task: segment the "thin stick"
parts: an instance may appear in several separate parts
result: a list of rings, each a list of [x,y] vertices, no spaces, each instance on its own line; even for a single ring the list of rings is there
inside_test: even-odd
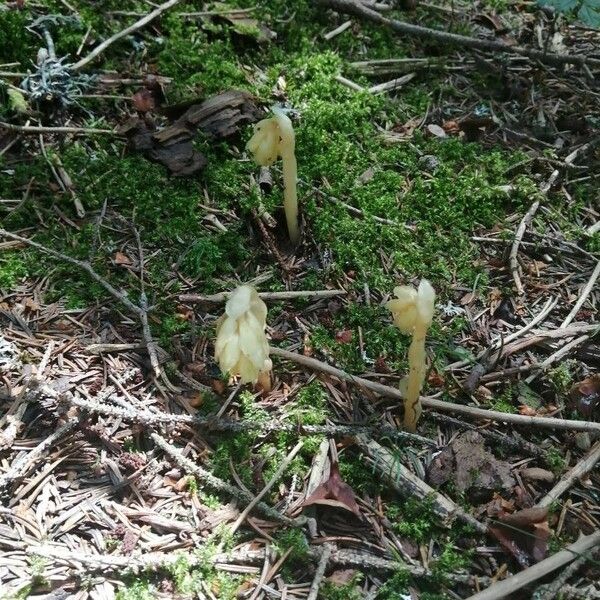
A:
[[[261,500],[280,479],[302,447],[303,447],[304,441],[299,441],[285,458],[273,476],[261,491],[246,507],[232,525],[229,532],[233,535],[243,523],[249,514]]]
[[[25,126],[16,125],[4,122],[0,122],[0,128],[26,134],[53,133],[93,134],[101,134],[118,135],[114,130],[105,129],[70,127],[53,127],[35,126],[23,125]]]
[[[328,41],[332,39],[338,35],[344,32],[344,31],[352,26],[352,20],[346,21],[336,28],[324,34],[323,38]]]
[[[416,73],[412,72],[405,75],[396,78],[389,81],[372,86],[368,88],[368,92],[375,94],[386,92],[394,91],[400,88],[405,84],[412,80],[416,75]]]
[[[22,236],[0,229],[0,237],[6,237],[23,243],[70,264],[71,264],[87,272],[91,278],[101,285],[110,294],[119,301],[130,311],[138,316],[142,325],[143,336],[155,376],[161,373],[155,345],[150,330],[148,320],[147,309],[131,302],[125,293],[116,289],[107,281],[97,273],[87,261],[80,261],[62,253],[58,252]]]
[[[366,88],[341,75],[334,76],[334,78],[337,82],[355,91],[362,91]]]
[[[573,325],[563,329],[558,329],[537,330],[533,331],[531,336],[525,339],[506,346],[502,352],[502,357],[506,357],[519,351],[543,342],[548,339],[559,339],[573,337],[578,334],[589,333],[593,336],[600,330],[600,324],[593,324]]]
[[[370,9],[357,0],[316,0],[316,2],[341,13],[352,15],[389,27],[395,32],[404,35],[411,35],[417,37],[433,39],[448,44],[455,44],[465,47],[494,52],[520,55],[546,63],[555,65],[570,64],[596,66],[600,65],[600,59],[592,58],[585,55],[556,54],[518,46],[514,46],[501,42],[475,38],[424,27],[385,17],[375,11]]]
[[[378,426],[346,425],[308,425],[293,423],[284,423],[273,420],[262,423],[251,420],[238,421],[195,415],[165,413],[160,411],[154,411],[142,410],[133,406],[123,407],[115,406],[94,400],[89,400],[73,396],[65,395],[65,400],[70,404],[91,413],[118,418],[152,427],[179,424],[187,424],[194,427],[207,428],[215,432],[229,432],[233,433],[250,432],[266,435],[273,432],[287,432],[299,435],[323,435],[331,437],[363,435],[373,437],[386,437],[397,443],[414,443],[429,446],[436,446],[436,442],[422,436],[401,431],[387,425]],[[44,386],[40,393],[46,392]]]
[[[509,423],[516,425],[563,430],[586,431],[600,431],[600,423],[553,418],[528,416],[489,410],[447,402],[424,396],[421,401],[423,407],[430,408],[445,413],[449,412],[463,415],[475,419]],[[350,374],[337,368],[317,360],[292,352],[277,348],[270,347],[270,355],[289,360],[321,372],[327,373],[339,379],[370,390],[380,395],[398,400],[403,400],[403,396],[397,389]]]
[[[495,349],[499,349],[502,346],[506,347],[506,344],[522,336],[530,330],[536,325],[545,319],[558,303],[558,297],[554,297],[549,299],[539,313],[528,322],[524,327],[501,339],[499,339],[491,346]]]
[[[356,440],[359,447],[368,457],[367,461],[373,469],[377,471],[385,481],[403,497],[416,499],[421,502],[432,501],[432,511],[442,520],[443,525],[449,526],[456,517],[471,526],[477,531],[484,534],[487,532],[487,527],[465,511],[451,500],[432,488],[409,470],[394,456],[392,452],[375,441],[367,439],[363,436],[356,436]]]
[[[564,328],[568,326],[575,317],[593,289],[600,274],[600,260],[599,260],[589,280],[580,295],[576,303],[573,308],[560,326],[560,328]]]
[[[586,233],[591,236],[599,231],[600,231],[600,221],[598,221],[586,229]]]
[[[535,366],[535,373],[531,375],[525,380],[528,385],[549,367],[566,356],[575,348],[586,342],[591,337],[587,334],[579,337],[565,344],[555,352],[548,357],[542,362],[536,365]]]
[[[153,11],[143,17],[128,27],[112,36],[93,49],[88,55],[71,66],[71,71],[76,71],[82,68],[91,62],[100,54],[115,42],[124,37],[140,29],[169,9],[183,0],[167,0],[169,1],[159,6]]]
[[[509,264],[518,294],[522,295],[524,291],[519,272],[519,268],[517,258],[519,246],[527,227],[533,218],[539,207],[540,201],[536,200],[531,206],[521,221],[516,232],[514,240],[512,244],[509,256]]]
[[[469,597],[468,600],[502,600],[519,590],[550,573],[568,564],[600,543],[600,530],[590,535],[584,536],[563,550],[511,577],[496,583],[484,590]]]
[[[166,441],[165,438],[157,433],[151,433],[150,436],[155,443],[172,458],[174,462],[188,473],[196,477],[211,487],[220,491],[228,494],[240,500],[251,503],[256,499],[252,494],[243,489],[238,488],[215,476],[201,467],[197,465],[183,455],[182,451]],[[303,517],[292,519],[283,515],[270,506],[263,502],[257,501],[252,507],[256,507],[267,517],[277,522],[292,526],[301,526],[306,522]]]
[[[309,591],[307,598],[307,600],[317,600],[320,586],[333,550],[333,545],[329,543],[326,543],[323,548],[321,556],[312,582]]]
[[[24,551],[28,556],[35,555],[50,559],[52,564],[57,562],[66,563],[68,569],[79,570],[83,564],[91,572],[113,573],[127,570],[135,573],[148,570],[163,570],[181,560],[190,566],[203,565],[207,559],[204,555],[196,551],[188,552],[153,552],[136,554],[128,556],[111,554],[93,554],[69,551],[62,546],[46,544],[27,546]],[[414,576],[431,578],[433,573],[419,565],[413,565],[349,549],[340,549],[334,546],[329,561],[334,564],[379,571],[395,571],[405,569]],[[255,549],[253,544],[227,553],[210,554],[210,560],[216,567],[220,564],[259,564],[265,560],[265,549]],[[474,578],[467,574],[449,573],[447,576],[450,581],[473,586]],[[308,546],[308,556],[314,561],[321,560],[322,552],[316,548]],[[477,577],[479,584],[489,585],[491,579],[484,577]]]
[[[560,480],[536,505],[540,507],[545,507],[549,506],[563,494],[574,485],[576,481],[592,470],[600,459],[600,442],[596,442],[583,459],[578,462],[574,467],[563,476]]]
[[[336,289],[338,290],[319,290],[271,292],[259,292],[258,294],[261,299],[269,301],[289,300],[299,298],[327,298],[344,295],[348,293],[346,290]],[[204,303],[225,303],[230,296],[230,292],[223,292],[210,295],[186,294],[179,295],[179,300],[183,302]]]

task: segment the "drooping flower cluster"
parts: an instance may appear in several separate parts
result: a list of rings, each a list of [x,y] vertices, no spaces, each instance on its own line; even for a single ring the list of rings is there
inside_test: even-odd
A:
[[[242,383],[255,383],[259,378],[260,374],[271,370],[272,364],[269,358],[269,347],[265,333],[267,310],[265,303],[261,300],[255,289],[250,286],[244,285],[237,288],[230,296],[225,307],[225,313],[218,322],[215,349],[215,356],[223,373],[239,376]]]
[[[284,185],[284,208],[288,230],[292,243],[297,244],[300,239],[300,233],[298,221],[297,176],[297,164],[295,156],[295,133],[290,119],[281,109],[273,108],[274,117],[259,121],[254,128],[254,134],[247,144],[247,148],[252,155],[256,163],[261,166],[271,166],[280,156],[282,160],[282,165]]]
[[[389,301],[385,306],[391,311],[395,325],[404,333],[411,334],[418,323],[430,325],[433,317],[435,297],[435,292],[428,280],[422,279],[419,286],[418,291],[411,286],[399,286],[394,289],[394,294],[396,298]]]
[[[391,311],[395,325],[404,333],[412,335],[412,340],[408,355],[409,361],[409,375],[401,384],[402,391],[405,397],[404,407],[405,411],[404,420],[404,425],[407,430],[414,432],[422,409],[419,395],[424,382],[426,371],[426,359],[425,342],[427,331],[432,322],[435,303],[435,292],[428,280],[422,279],[417,290],[410,286],[399,286],[394,289],[395,299],[389,301],[386,306]]]

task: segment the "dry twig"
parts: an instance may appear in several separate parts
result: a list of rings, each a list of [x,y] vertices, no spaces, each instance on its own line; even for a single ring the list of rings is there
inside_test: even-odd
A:
[[[61,133],[84,134],[102,134],[117,135],[115,131],[110,129],[85,128],[73,127],[50,127],[25,125],[21,126],[4,122],[0,122],[0,128],[25,134]]]
[[[331,543],[326,543],[323,547],[321,556],[312,582],[310,588],[307,600],[316,600],[318,596],[320,586],[322,581],[330,558],[334,547]]]
[[[509,254],[509,264],[518,294],[521,295],[525,292],[520,278],[518,262],[517,258],[519,246],[527,227],[532,220],[540,205],[540,201],[536,200],[531,206],[520,222]]]
[[[119,418],[151,427],[156,427],[168,425],[187,424],[194,427],[202,427],[214,432],[254,432],[266,435],[272,432],[288,432],[306,435],[346,436],[363,435],[377,437],[386,437],[397,443],[404,443],[408,442],[430,446],[436,446],[436,442],[422,436],[407,432],[399,431],[391,426],[339,425],[332,424],[324,425],[308,425],[293,423],[285,423],[274,420],[263,423],[250,420],[241,421],[193,415],[165,413],[157,410],[150,411],[132,406],[113,406],[94,399],[90,400],[66,394],[64,400],[70,404],[91,413]]]
[[[510,423],[516,425],[563,430],[586,431],[600,431],[600,423],[546,417],[528,416],[489,410],[447,402],[428,397],[422,397],[422,406],[443,412],[449,412],[463,415],[474,419]],[[401,392],[397,389],[350,374],[342,370],[312,358],[277,348],[271,347],[270,354],[285,359],[292,361],[318,371],[329,374],[339,379],[369,390],[386,397],[403,400]]]
[[[0,492],[13,482],[23,477],[34,464],[38,460],[57,443],[73,431],[79,423],[78,419],[73,419],[68,421],[47,437],[21,459],[14,461],[8,470],[0,478]]]
[[[173,459],[173,461],[188,473],[196,477],[215,489],[228,494],[241,501],[247,503],[251,503],[255,500],[254,496],[245,490],[237,488],[215,476],[185,457],[180,450],[168,442],[160,435],[156,433],[151,433],[150,437],[156,444]],[[292,519],[283,515],[276,510],[265,503],[260,501],[254,505],[258,509],[268,518],[280,523],[291,526],[301,526],[306,522],[303,517]]]
[[[274,292],[258,292],[260,298],[266,301],[271,301],[290,300],[300,298],[318,299],[346,295],[348,291],[339,289],[337,290],[292,291]],[[221,303],[226,302],[230,294],[228,291],[210,295],[186,294],[179,295],[179,300],[183,302],[202,303]]]
[[[273,476],[260,492],[245,508],[231,527],[230,532],[233,535],[242,524],[252,510],[279,480],[303,446],[303,442],[301,441],[296,444],[283,461]]]
[[[600,260],[599,260],[589,280],[583,289],[576,303],[559,328],[564,328],[568,326],[575,317],[586,300],[592,291],[600,275]]]

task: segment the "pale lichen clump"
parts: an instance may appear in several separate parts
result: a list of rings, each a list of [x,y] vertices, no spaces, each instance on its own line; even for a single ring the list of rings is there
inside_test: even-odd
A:
[[[417,290],[410,286],[399,286],[394,289],[395,299],[389,301],[386,306],[392,313],[395,325],[404,333],[412,335],[412,340],[408,355],[409,363],[409,376],[400,384],[405,398],[404,405],[404,426],[406,430],[414,432],[421,413],[420,393],[424,382],[426,371],[426,360],[425,341],[427,332],[433,318],[435,299],[435,292],[428,280],[422,279]]]
[[[254,134],[247,144],[247,148],[252,154],[256,163],[260,166],[271,166],[281,156],[284,184],[284,207],[289,235],[293,244],[297,244],[300,239],[298,220],[297,177],[297,164],[295,154],[295,135],[291,121],[281,109],[273,108],[274,117],[262,120],[255,125]]]
[[[264,388],[273,364],[269,358],[269,347],[265,332],[266,326],[267,307],[261,299],[255,289],[250,286],[244,285],[234,290],[227,302],[225,308],[225,314],[219,320],[217,327],[217,337],[215,347],[215,357],[223,373],[228,373],[233,376],[239,376],[242,383],[256,383],[259,379]]]

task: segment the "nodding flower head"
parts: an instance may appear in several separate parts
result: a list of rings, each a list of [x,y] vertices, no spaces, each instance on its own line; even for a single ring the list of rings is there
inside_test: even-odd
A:
[[[427,279],[422,279],[417,291],[411,286],[399,286],[393,289],[396,298],[389,301],[386,306],[392,313],[393,319],[396,326],[403,332],[409,334],[413,332],[415,327],[418,323],[429,326],[433,317],[435,301],[435,292]]]
[[[265,332],[266,324],[267,307],[254,288],[245,285],[237,288],[231,295],[226,303],[225,314],[219,320],[217,327],[217,337],[215,347],[215,357],[218,361],[222,372],[240,377],[242,383],[255,383],[259,378],[260,373],[272,370],[272,364],[269,358],[269,348]]]

